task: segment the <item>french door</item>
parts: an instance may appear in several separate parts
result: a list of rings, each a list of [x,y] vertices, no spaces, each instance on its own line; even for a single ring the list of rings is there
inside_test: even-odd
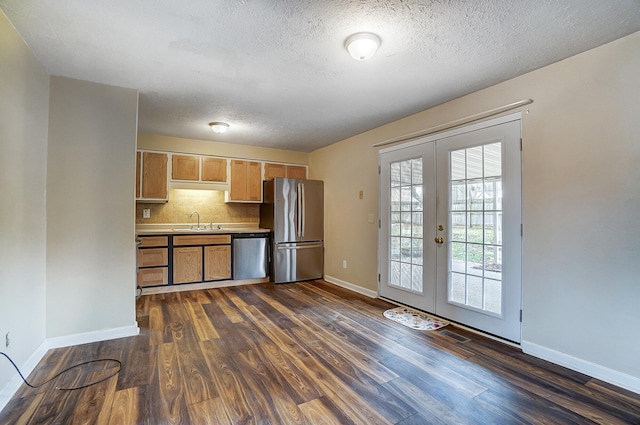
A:
[[[483,127],[475,126],[428,140],[413,141],[410,146],[389,148],[380,152],[380,277],[379,292],[381,296],[484,331],[515,342],[520,342],[521,275],[521,199],[520,120],[513,120]]]

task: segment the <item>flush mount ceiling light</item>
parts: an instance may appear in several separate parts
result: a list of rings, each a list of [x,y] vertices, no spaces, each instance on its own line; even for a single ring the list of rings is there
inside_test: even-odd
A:
[[[217,134],[222,134],[226,132],[229,127],[229,124],[222,122],[210,122],[209,125],[212,131]]]
[[[345,41],[345,47],[353,58],[359,61],[363,61],[371,58],[376,52],[381,42],[380,37],[375,34],[367,32],[361,32],[350,35]]]

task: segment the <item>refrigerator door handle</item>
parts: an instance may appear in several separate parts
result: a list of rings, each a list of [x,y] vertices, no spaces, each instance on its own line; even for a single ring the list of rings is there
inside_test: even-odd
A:
[[[277,246],[276,249],[279,250],[293,250],[312,249],[324,247],[323,246],[322,242],[317,244],[300,245],[292,246]]]
[[[304,239],[305,233],[306,209],[305,187],[304,183],[299,183],[299,185],[301,196],[301,204],[302,208],[301,221],[301,228],[300,237]]]
[[[302,214],[301,197],[299,184],[296,184],[296,210],[297,208],[296,215],[296,239],[299,239],[301,236],[301,218]]]

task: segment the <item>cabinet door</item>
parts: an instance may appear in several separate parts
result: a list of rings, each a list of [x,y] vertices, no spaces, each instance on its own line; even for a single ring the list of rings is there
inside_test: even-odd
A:
[[[186,155],[174,155],[172,157],[172,179],[181,180],[192,180],[196,181],[199,180],[199,157]]]
[[[231,160],[230,201],[245,201],[260,202],[262,199],[262,176],[261,163],[253,161]]]
[[[202,157],[202,181],[206,181],[227,182],[227,159],[218,158]]]
[[[248,176],[247,172],[247,161],[231,160],[231,169],[230,196],[231,200],[247,200],[248,196],[247,191],[247,180]]]
[[[157,199],[167,199],[167,165],[168,159],[167,154],[163,154],[150,152],[144,152],[142,158],[142,198]]]
[[[286,168],[287,178],[304,179],[308,178],[307,177],[306,171],[306,167],[302,166],[287,166]]]
[[[264,168],[265,166],[264,180],[270,180],[274,178],[281,177],[287,177],[287,165],[281,164],[265,163]]]
[[[231,279],[231,246],[227,245],[222,246],[209,246],[205,247],[204,256],[205,254],[205,262],[204,267],[205,281],[227,279]]]
[[[173,283],[177,284],[184,283],[201,282],[203,277],[202,266],[202,247],[182,247],[173,249]]]
[[[261,163],[257,162],[249,162],[247,166],[248,168],[247,192],[249,201],[262,201],[262,188]]]

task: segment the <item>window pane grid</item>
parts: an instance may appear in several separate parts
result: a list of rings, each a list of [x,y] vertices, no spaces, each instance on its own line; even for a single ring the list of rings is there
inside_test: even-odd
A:
[[[424,221],[423,204],[422,157],[390,163],[390,219],[389,246],[390,250],[389,263],[389,284],[407,290],[419,292],[423,292],[423,225]]]
[[[449,274],[448,291],[448,301],[500,315],[502,311],[502,217],[501,142],[463,149],[450,152],[450,173],[449,177],[450,197],[449,211],[450,235],[449,253],[451,258]]]

